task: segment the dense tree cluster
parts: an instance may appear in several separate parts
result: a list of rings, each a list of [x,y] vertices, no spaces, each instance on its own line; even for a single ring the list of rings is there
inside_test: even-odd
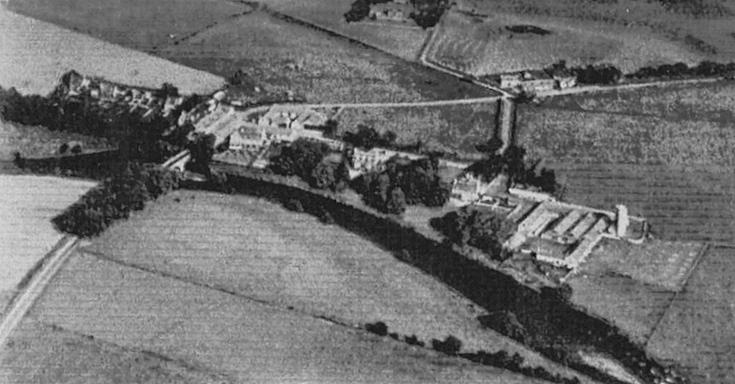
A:
[[[644,67],[631,74],[625,76],[635,79],[645,79],[672,78],[692,76],[710,76],[731,75],[735,74],[735,61],[727,64],[703,61],[697,65],[691,67],[684,63],[680,62],[672,65],[666,64],[656,67]]]
[[[144,209],[145,203],[179,187],[180,179],[178,173],[162,168],[144,168],[133,162],[124,171],[103,181],[100,186],[91,190],[61,214],[53,218],[52,222],[59,231],[72,234],[81,237],[92,237],[99,234],[117,220],[128,218],[132,211]]]
[[[450,212],[441,218],[434,218],[430,221],[430,225],[453,243],[464,246],[468,245],[480,249],[495,259],[501,261],[507,259],[510,255],[503,249],[502,245],[516,230],[516,224],[507,220],[488,210],[480,210],[469,206]]]
[[[388,162],[384,171],[379,173],[374,172],[363,175],[357,183],[355,188],[362,196],[366,204],[382,212],[394,214],[400,214],[404,212],[407,205],[424,205],[430,207],[441,207],[448,201],[450,186],[442,181],[438,173],[439,165],[438,158],[433,157],[409,161],[397,159]]]
[[[566,60],[561,60],[544,69],[550,75],[558,71],[562,71],[570,73],[575,76],[578,83],[592,85],[604,85],[615,84],[619,82],[622,76],[622,72],[615,66],[608,64],[602,64],[572,67],[567,67]]]
[[[449,0],[410,0],[415,9],[410,16],[416,23],[418,25],[424,29],[435,26],[440,20],[442,15],[450,6]]]
[[[285,176],[296,176],[307,182],[311,186],[315,188],[328,189],[335,191],[340,191],[346,188],[349,177],[347,162],[343,155],[333,153],[326,143],[302,139],[298,139],[290,145],[281,148],[280,153],[270,159],[269,170],[277,174]],[[339,157],[338,161],[334,161],[333,157]]]
[[[486,143],[478,145],[477,149],[485,154],[485,158],[473,164],[467,168],[467,172],[474,174],[485,180],[491,180],[502,173],[508,176],[508,180],[509,186],[529,186],[538,188],[542,191],[554,195],[559,195],[562,191],[562,187],[556,180],[556,175],[553,170],[544,168],[539,169],[539,162],[528,164],[526,157],[526,150],[521,147],[513,145],[509,146],[502,155],[497,153],[502,144],[498,139],[491,139]]]
[[[375,147],[384,148],[394,148],[397,135],[391,131],[387,131],[381,134],[371,127],[361,124],[357,126],[357,132],[345,132],[341,140],[355,147],[369,150]]]

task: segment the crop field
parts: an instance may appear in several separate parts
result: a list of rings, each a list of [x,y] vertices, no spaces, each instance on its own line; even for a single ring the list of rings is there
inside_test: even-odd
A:
[[[156,51],[158,55],[176,62],[224,76],[228,76],[241,69],[274,93],[291,91],[304,96],[310,102],[354,103],[361,102],[403,102],[430,99],[441,100],[492,95],[492,92],[414,63],[409,63],[376,50],[353,44],[340,37],[333,37],[313,29],[275,18],[264,12],[258,11],[210,28],[177,45]]]
[[[76,253],[47,289],[29,315],[31,319],[85,336],[95,341],[129,350],[143,350],[148,355],[159,356],[173,365],[182,365],[191,370],[213,374],[235,382],[281,383],[290,382],[422,383],[426,382],[447,383],[461,382],[524,383],[539,382],[495,368],[476,365],[426,349],[411,346],[346,326],[336,324],[284,307],[263,304],[240,296],[205,287],[179,278],[145,271],[82,253]],[[83,352],[67,357],[73,362],[85,357]],[[30,346],[43,351],[49,347],[37,344]]]
[[[233,382],[222,375],[196,370],[176,362],[148,352],[118,346],[95,339],[86,335],[73,332],[26,318],[15,331],[0,353],[0,381],[9,384],[36,383],[109,383],[116,382],[149,384],[210,383],[224,384]]]
[[[610,321],[631,337],[634,342],[644,343],[651,335],[655,326],[666,310],[668,305],[675,294],[660,288],[648,286],[625,276],[612,273],[600,274],[593,274],[584,272],[567,281],[573,292],[571,302],[592,314]]]
[[[249,6],[234,2],[214,0],[160,0],[153,2],[142,0],[125,1],[121,0],[9,0],[8,5],[9,9],[35,18],[88,34],[94,37],[131,48],[145,51],[169,44],[179,39],[203,29],[217,22],[253,10]]]
[[[578,25],[591,32],[596,31],[613,30],[608,35],[618,35],[636,39],[632,34],[638,34],[644,41],[649,42],[641,52],[646,60],[658,57],[671,62],[682,61],[687,57],[698,56],[698,60],[731,61],[735,58],[735,50],[733,50],[732,26],[735,22],[735,2],[730,0],[672,1],[661,0],[653,1],[620,0],[613,2],[590,0],[564,0],[552,2],[540,2],[532,0],[460,0],[459,9],[473,13],[493,15],[498,13],[520,15],[531,20],[535,18],[554,19],[566,25]],[[671,55],[666,54],[666,50],[673,50]]]
[[[323,225],[313,216],[287,211],[278,205],[250,197],[179,191],[167,196],[132,219],[109,229],[85,249],[90,252],[147,270],[154,271],[211,287],[217,287],[239,295],[355,325],[383,320],[392,331],[407,335],[416,334],[421,340],[442,339],[449,333],[459,338],[467,350],[505,350],[523,355],[530,365],[541,365],[554,372],[570,372],[511,340],[483,328],[476,318],[484,312],[431,277],[395,259],[393,255],[357,235],[335,226]]]
[[[695,242],[721,242],[732,243],[735,239],[735,179],[731,174],[708,171],[708,167],[680,167],[656,165],[594,164],[547,163],[546,166],[555,170],[562,183],[566,185],[565,200],[581,204],[608,209],[612,209],[615,204],[625,204],[629,207],[631,214],[645,217],[650,222],[653,235],[661,240]]]
[[[646,30],[622,28],[610,25],[591,25],[562,19],[505,13],[490,12],[483,16],[474,16],[454,11],[447,15],[437,31],[427,56],[433,61],[476,76],[529,69],[540,69],[560,60],[566,60],[572,66],[602,63],[614,64],[624,71],[632,71],[643,66],[661,62],[679,62],[694,63],[699,61],[699,55],[689,52],[685,48],[664,39],[652,35]],[[533,25],[550,33],[544,34],[510,32],[506,27],[516,25]]]
[[[58,154],[59,147],[63,144],[72,141],[80,142],[85,150],[96,150],[111,149],[112,145],[104,138],[99,138],[73,133],[65,132],[51,131],[43,127],[37,127],[21,126],[16,124],[2,121],[0,117],[0,161],[4,161],[13,160],[15,152],[19,152],[23,157],[48,157]]]
[[[42,21],[8,11],[5,6],[0,6],[0,23],[4,32],[0,36],[0,86],[6,88],[15,87],[20,93],[47,95],[57,86],[62,75],[72,69],[84,74],[104,77],[110,80],[131,85],[151,87],[159,87],[166,81],[178,87],[182,93],[210,93],[223,85],[222,78],[186,67],[139,52],[106,42]],[[118,10],[112,9],[112,15],[108,17],[98,17],[88,21],[112,19]],[[100,7],[99,12],[111,10]],[[87,28],[79,28],[81,32]],[[89,4],[98,4],[90,1]]]
[[[733,278],[735,271],[733,248],[712,248],[702,259],[690,277],[684,290],[678,294],[647,345],[649,352],[655,356],[680,362],[694,383],[709,384],[725,384],[731,382],[735,374],[735,350],[733,340],[735,333],[735,310],[732,304],[732,298],[735,293]]]
[[[266,0],[261,2],[277,12],[300,19],[319,27],[327,29],[377,48],[409,61],[415,61],[427,36],[427,32],[411,22],[403,23],[378,23],[365,21],[354,23],[347,23],[344,18],[344,14],[349,10],[354,0],[313,0],[308,2],[296,0]]]
[[[651,116],[636,116],[607,113],[584,112],[526,105],[518,109],[517,136],[519,144],[529,149],[530,156],[559,162],[590,163],[663,164],[679,166],[705,166],[725,169],[728,173],[735,164],[735,152],[731,151],[735,143],[735,131],[728,124],[704,121],[668,119]]]
[[[0,313],[14,293],[18,285],[33,266],[48,253],[63,236],[53,228],[50,220],[74,202],[89,189],[94,186],[94,182],[53,177],[45,177],[21,175],[0,175],[0,184],[3,192],[0,196],[0,238],[3,242],[0,251]]]
[[[700,255],[704,250],[704,244],[695,242],[674,242],[651,239],[639,245],[625,242],[610,240],[603,240],[600,244],[590,255],[581,269],[580,273],[599,275],[612,274],[626,276],[645,284],[665,289],[674,292],[681,290],[688,274]]]
[[[614,91],[581,95],[569,95],[550,98],[543,105],[593,112],[605,112],[632,115],[644,115],[655,116],[675,120],[690,120],[711,121],[721,123],[730,123],[735,120],[735,82],[729,81],[721,81],[712,83],[691,84],[644,88],[633,90]]]
[[[340,132],[355,131],[358,124],[371,126],[380,131],[389,130],[397,134],[397,144],[414,144],[419,140],[428,148],[450,152],[456,152],[461,155],[468,154],[477,154],[475,145],[485,142],[495,134],[497,109],[497,103],[482,103],[482,104],[430,107],[392,108],[344,108],[337,117]]]

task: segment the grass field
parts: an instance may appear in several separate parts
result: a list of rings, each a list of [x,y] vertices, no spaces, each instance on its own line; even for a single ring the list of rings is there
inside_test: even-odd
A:
[[[34,265],[61,239],[62,235],[53,228],[50,219],[61,212],[95,184],[91,182],[53,177],[0,175],[0,183],[3,192],[0,196],[0,238],[3,242],[0,251],[0,313],[4,309],[19,284]]]
[[[550,98],[545,101],[544,105],[549,106],[574,109],[593,112],[602,112],[619,113],[629,115],[650,115],[675,120],[688,120],[711,121],[721,123],[729,123],[735,120],[735,82],[729,81],[722,81],[713,83],[692,84],[658,87],[642,88],[634,90],[615,91],[580,95],[569,95]]]
[[[22,93],[47,95],[56,87],[64,73],[72,69],[87,75],[101,76],[113,81],[137,86],[160,87],[165,81],[174,84],[183,92],[209,93],[220,87],[223,83],[223,79],[213,75],[181,66],[146,54],[95,39],[46,22],[37,20],[8,11],[5,7],[0,5],[0,23],[4,32],[0,35],[0,86],[6,88],[14,87]],[[126,8],[119,10],[102,8],[98,11],[113,12],[108,15],[101,15],[97,18],[80,20],[93,24],[102,20],[106,22],[130,8]],[[51,15],[64,14],[63,7],[50,7],[39,10]],[[18,1],[22,7],[26,4],[41,4],[35,1],[23,2]],[[74,26],[58,21],[63,27],[71,28]],[[98,3],[86,2],[87,5],[92,7]],[[80,27],[79,31],[86,31],[86,28]],[[56,2],[43,2],[56,5]],[[67,1],[57,3],[63,5]],[[117,2],[124,5],[129,3]]]
[[[725,384],[731,382],[735,372],[735,350],[733,340],[735,333],[735,309],[731,303],[735,288],[732,277],[735,273],[733,248],[712,248],[702,259],[689,279],[685,288],[675,299],[648,344],[648,349],[654,356],[681,362],[685,372],[689,374],[693,383],[710,384]]]
[[[652,239],[639,245],[618,241],[603,240],[600,245],[592,252],[581,269],[580,273],[600,275],[611,274],[626,276],[645,284],[658,287],[675,292],[681,289],[690,270],[703,250],[704,244],[693,242],[674,242]]]
[[[533,157],[565,162],[590,163],[663,164],[681,166],[721,166],[729,172],[735,164],[735,153],[731,149],[735,144],[735,131],[727,124],[708,121],[696,121],[661,118],[653,116],[641,116],[587,112],[525,105],[518,109],[517,137],[519,144],[527,148]]]
[[[484,103],[482,104],[435,107],[411,108],[345,108],[337,117],[340,132],[356,130],[357,124],[365,124],[381,131],[390,130],[397,134],[399,144],[415,144],[419,139],[428,148],[462,154],[477,154],[475,145],[485,142],[495,134],[497,107],[497,103]]]
[[[546,166],[555,170],[560,179],[566,186],[565,199],[581,204],[609,209],[616,204],[627,204],[632,214],[645,217],[650,223],[655,236],[663,240],[697,242],[731,242],[735,240],[735,179],[731,174],[711,171],[708,167],[683,167],[655,165],[547,163]]]
[[[95,339],[87,335],[76,333],[30,319],[25,319],[9,340],[0,356],[0,381],[9,384],[36,383],[110,383],[122,382],[127,383],[155,384],[204,383],[218,384],[233,383],[230,379],[214,373],[196,370],[182,364],[146,351],[124,348]]]
[[[260,2],[279,12],[299,19],[359,41],[410,61],[415,61],[427,36],[427,32],[411,22],[398,24],[394,23],[372,23],[368,22],[348,23],[344,20],[344,15],[351,7],[353,0],[320,0],[307,2],[295,0],[266,0]]]
[[[21,126],[16,124],[2,121],[0,117],[0,161],[4,161],[13,160],[15,152],[19,152],[23,157],[46,157],[58,154],[59,147],[63,144],[72,141],[80,142],[85,150],[100,150],[113,148],[112,146],[106,139],[93,137],[74,133],[51,131],[44,127],[37,127]]]
[[[459,8],[468,11],[492,15],[500,13],[505,14],[522,15],[526,18],[554,18],[566,25],[578,25],[593,33],[608,30],[613,30],[608,35],[631,38],[633,34],[641,35],[640,39],[650,42],[642,53],[644,58],[655,57],[652,53],[661,54],[673,48],[672,54],[668,56],[670,60],[679,61],[679,52],[684,56],[698,55],[701,59],[728,61],[735,59],[732,34],[735,21],[735,2],[730,0],[670,1],[651,1],[621,0],[613,2],[590,0],[566,0],[551,2],[539,2],[532,0],[461,0]],[[686,52],[676,49],[676,45],[686,48]]]
[[[240,68],[274,92],[292,91],[305,96],[309,102],[390,102],[413,101],[428,99],[450,99],[488,95],[489,91],[442,73],[428,69],[417,64],[406,62],[376,50],[359,46],[339,37],[333,37],[313,29],[271,17],[266,12],[258,11],[221,24],[202,32],[178,45],[159,50],[157,54],[167,59],[227,77]]]
[[[431,60],[477,76],[528,69],[541,69],[562,59],[572,66],[600,63],[610,63],[627,72],[650,64],[681,61],[691,64],[701,61],[701,55],[689,51],[684,47],[652,34],[649,30],[641,28],[628,28],[611,25],[584,23],[567,19],[498,12],[494,10],[485,16],[474,16],[456,11],[450,12],[440,25],[428,55]],[[551,33],[546,35],[511,32],[504,27],[515,25],[534,25]]]
[[[281,383],[285,382],[330,383],[354,382],[359,383],[487,382],[496,383],[534,383],[538,382],[491,367],[475,365],[425,349],[414,347],[348,327],[338,325],[285,308],[278,308],[174,278],[126,266],[78,252],[69,262],[52,283],[31,312],[30,317],[42,323],[52,325],[130,350],[143,350],[200,372],[214,372],[236,382]],[[76,360],[83,356],[70,355],[68,360]]]
[[[110,229],[86,249],[131,265],[180,277],[186,280],[217,287],[249,297],[358,325],[367,322],[384,321],[392,331],[407,335],[416,334],[421,340],[442,339],[450,333],[462,340],[467,350],[505,350],[523,355],[530,365],[541,365],[554,372],[569,372],[510,340],[482,327],[476,319],[483,312],[471,303],[432,278],[395,259],[392,255],[358,236],[334,226],[325,226],[309,215],[289,212],[277,205],[254,198],[182,191],[169,195],[133,219]]]
[[[571,302],[585,309],[590,313],[611,322],[625,333],[630,336],[631,340],[642,344],[650,337],[658,321],[664,313],[673,297],[674,293],[648,286],[624,276],[616,275],[596,275],[582,274],[568,281],[573,291]]]
[[[145,51],[169,44],[176,40],[197,32],[215,23],[252,10],[249,6],[228,1],[210,0],[163,0],[152,2],[141,0],[126,1],[120,0],[91,1],[87,0],[10,0],[7,5],[11,10],[90,35],[97,38],[135,49]]]

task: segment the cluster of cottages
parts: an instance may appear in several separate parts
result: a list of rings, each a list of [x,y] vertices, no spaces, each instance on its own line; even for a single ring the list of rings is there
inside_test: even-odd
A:
[[[124,105],[128,107],[130,113],[138,111],[145,118],[159,113],[166,117],[170,114],[186,100],[184,96],[170,96],[160,97],[158,90],[141,87],[132,87],[108,81],[100,78],[84,76],[74,71],[71,71],[62,76],[61,85],[66,96],[72,99],[86,97],[96,100],[99,105],[106,106],[117,106]]]
[[[505,184],[500,178],[487,182],[467,173],[454,181],[450,202],[457,206],[473,204],[479,209],[488,209],[517,224],[517,230],[504,245],[506,249],[535,256],[537,260],[575,271],[603,238],[640,243],[646,238],[647,225],[644,219],[630,216],[625,205],[618,205],[615,212],[596,209],[557,201],[548,194],[512,188],[506,190],[497,184]]]
[[[370,9],[368,18],[372,20],[398,22],[405,22],[410,21],[411,14],[414,10],[414,7],[410,4],[408,0],[394,0],[389,2],[374,4],[370,4]]]
[[[500,88],[519,91],[523,91],[529,94],[536,94],[557,89],[565,89],[573,87],[577,85],[577,80],[575,75],[564,69],[554,69],[544,70],[531,70],[514,73],[501,74],[499,80],[500,84]]]

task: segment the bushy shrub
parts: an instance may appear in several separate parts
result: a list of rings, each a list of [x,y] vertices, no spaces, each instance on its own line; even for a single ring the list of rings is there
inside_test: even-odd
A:
[[[307,182],[312,188],[329,189],[336,191],[340,191],[346,188],[349,177],[348,166],[343,155],[337,164],[328,157],[333,152],[325,142],[312,141],[304,139],[298,139],[288,146],[282,148],[278,154],[270,159],[269,171],[282,176],[296,176]]]
[[[412,335],[410,336],[406,336],[404,337],[404,341],[410,345],[413,345],[423,347],[425,346],[425,343],[417,338],[416,335]]]
[[[380,336],[386,336],[388,333],[388,329],[387,325],[383,322],[379,321],[375,323],[368,323],[365,325],[365,329],[369,332],[373,333]]]
[[[289,210],[295,212],[300,213],[304,212],[304,208],[300,200],[294,199],[290,199],[284,203],[284,207]]]
[[[430,219],[430,225],[453,243],[464,246],[469,245],[480,249],[496,260],[502,261],[510,255],[502,251],[502,244],[516,231],[516,225],[512,222],[488,210],[479,210],[466,206],[458,210],[450,212],[443,217]]]
[[[435,339],[431,339],[432,348],[440,352],[450,355],[457,355],[462,347],[462,342],[454,336],[450,335],[442,341]]]

